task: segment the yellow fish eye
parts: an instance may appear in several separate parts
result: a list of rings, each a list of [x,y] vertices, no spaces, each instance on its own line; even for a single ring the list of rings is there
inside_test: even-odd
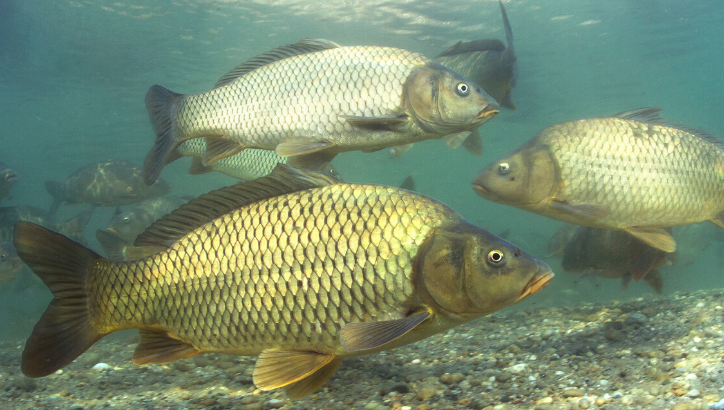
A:
[[[510,171],[510,167],[508,163],[500,163],[498,167],[499,172],[501,175],[505,175],[509,173]]]
[[[493,250],[488,253],[488,261],[493,265],[498,266],[502,264],[505,260],[505,255],[502,251],[498,250]]]
[[[463,82],[457,84],[456,89],[457,94],[461,96],[466,96],[470,93],[470,89],[469,85]]]

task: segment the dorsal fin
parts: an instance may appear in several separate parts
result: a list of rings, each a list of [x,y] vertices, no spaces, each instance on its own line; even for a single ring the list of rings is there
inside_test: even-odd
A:
[[[283,164],[279,164],[268,176],[222,188],[200,196],[158,220],[136,238],[134,246],[159,246],[168,247],[182,237],[201,226],[233,210],[260,200],[316,187],[326,186],[341,183],[338,179],[325,173],[296,169]]]
[[[254,57],[238,66],[219,79],[213,88],[218,88],[228,84],[248,73],[270,63],[294,56],[330,49],[341,47],[340,45],[332,41],[323,39],[304,39],[294,44],[291,44],[279,47],[266,52]]]
[[[503,52],[506,48],[505,44],[501,41],[497,39],[484,39],[480,40],[476,40],[466,42],[460,41],[442,52],[435,58],[475,52],[492,51],[496,51]]]
[[[657,107],[646,107],[622,112],[614,115],[614,117],[641,122],[648,124],[663,126],[673,128],[690,133],[714,145],[719,149],[724,151],[724,141],[717,137],[700,128],[696,128],[676,123],[665,119],[660,116],[662,109]]]

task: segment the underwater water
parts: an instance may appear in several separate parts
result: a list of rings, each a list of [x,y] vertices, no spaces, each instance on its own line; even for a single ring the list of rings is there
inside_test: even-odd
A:
[[[3,0],[0,4],[0,160],[16,171],[19,179],[0,206],[26,204],[48,209],[52,201],[43,184],[48,180],[61,181],[83,165],[109,159],[122,159],[141,163],[155,140],[143,99],[150,85],[159,84],[178,93],[199,93],[211,89],[218,78],[242,62],[269,49],[305,38],[326,38],[344,45],[371,45],[399,47],[434,56],[458,41],[505,37],[497,1],[410,1],[212,0],[122,1],[108,0]],[[471,189],[471,180],[481,168],[516,148],[547,126],[573,119],[608,116],[640,107],[662,107],[662,117],[724,137],[724,74],[724,9],[720,0],[684,2],[677,0],[513,0],[504,2],[512,26],[518,67],[517,85],[512,94],[517,110],[504,110],[480,128],[485,153],[477,158],[461,148],[452,151],[440,140],[423,141],[397,159],[384,150],[372,153],[351,152],[339,154],[333,162],[344,181],[398,186],[407,176],[414,176],[417,191],[445,203],[469,221],[496,234],[509,230],[508,240],[545,260],[557,275],[544,291],[509,309],[556,307],[637,298],[653,291],[642,282],[632,282],[623,294],[619,280],[601,278],[585,279],[560,271],[560,261],[547,255],[547,243],[562,222],[483,199]],[[705,221],[701,230],[689,230],[679,241],[679,263],[661,268],[664,297],[680,292],[724,288],[722,245],[713,239],[719,228]],[[31,288],[16,292],[0,288],[0,340],[25,340],[52,296],[45,289]],[[189,160],[185,158],[167,166],[161,176],[172,184],[172,194],[196,196],[237,181],[222,174],[188,175]],[[91,249],[103,251],[92,232],[105,227],[115,208],[98,208],[84,232]],[[67,219],[88,205],[62,206],[57,219]]]

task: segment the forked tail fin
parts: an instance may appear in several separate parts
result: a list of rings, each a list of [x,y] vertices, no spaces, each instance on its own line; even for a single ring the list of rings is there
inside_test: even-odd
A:
[[[154,130],[156,137],[154,145],[147,155],[144,162],[144,182],[149,186],[153,184],[158,178],[165,164],[169,162],[169,158],[180,143],[174,134],[174,120],[172,115],[174,103],[182,95],[173,92],[159,85],[154,85],[148,91],[146,95],[145,102],[151,124]]]
[[[70,363],[106,334],[96,330],[90,322],[86,284],[86,279],[97,262],[103,258],[92,251],[62,235],[30,222],[18,222],[15,226],[14,239],[18,254],[23,260],[42,280],[55,296],[26,342],[22,357],[22,372],[29,377],[42,377],[53,373]]]

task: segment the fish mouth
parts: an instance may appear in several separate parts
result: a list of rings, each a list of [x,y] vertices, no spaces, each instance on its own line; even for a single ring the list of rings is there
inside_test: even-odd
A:
[[[18,260],[20,261],[15,262],[12,267],[12,270],[15,271],[15,270],[20,268],[21,267],[25,264],[22,260]]]
[[[487,121],[489,120],[499,113],[501,111],[496,107],[491,107],[489,106],[480,111],[478,115],[474,118],[477,120]]]
[[[17,174],[13,171],[8,171],[5,175],[4,177],[5,181],[14,183],[15,182],[17,181]]]
[[[482,184],[477,182],[473,182],[472,185],[475,192],[480,196],[484,198],[495,198],[495,195],[488,189]]]
[[[530,281],[526,286],[520,296],[518,300],[519,301],[529,296],[537,293],[549,284],[550,280],[556,275],[550,270],[545,270],[542,272],[538,272]]]

